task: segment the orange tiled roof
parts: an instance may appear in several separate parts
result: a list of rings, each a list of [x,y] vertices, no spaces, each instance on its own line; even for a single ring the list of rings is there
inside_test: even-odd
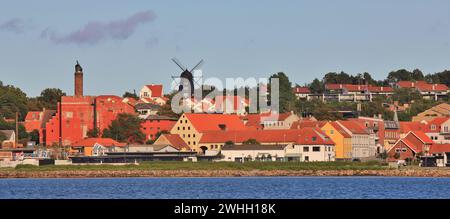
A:
[[[354,121],[349,121],[339,120],[338,123],[340,124],[350,131],[351,133],[356,134],[369,134],[365,127],[364,127],[358,123]]]
[[[161,136],[163,136],[170,142],[171,146],[172,146],[177,149],[180,150],[182,149],[191,150],[191,149],[182,139],[179,135],[175,134],[164,134]]]
[[[433,142],[424,132],[420,131],[411,131],[412,135],[413,134],[423,142],[423,143],[428,144],[433,144]]]
[[[334,122],[330,122],[331,125],[342,135],[343,135],[344,138],[351,138],[351,135],[341,127],[338,123]]]
[[[443,84],[430,84],[425,81],[415,81],[417,82],[409,81],[400,81],[396,84],[401,88],[416,88],[421,91],[446,91],[449,89],[447,85]]]
[[[163,85],[146,85],[147,88],[151,90],[151,97],[162,97],[163,95]]]
[[[450,144],[433,144],[432,146],[431,144],[430,151],[428,152],[433,153],[446,153],[450,152]]]
[[[380,92],[393,92],[393,89],[390,87],[385,87],[369,85],[363,85],[345,84],[326,84],[325,87],[330,90],[335,90],[344,89],[350,91],[361,91]]]
[[[226,130],[245,130],[246,128],[244,124],[241,120],[238,115],[222,114],[216,114],[196,113],[185,113],[186,118],[191,122],[195,129],[199,132],[212,131],[216,131],[221,130],[221,125],[225,125]]]
[[[200,143],[216,143],[230,141],[237,143],[241,143],[250,139],[255,139],[261,143],[273,143],[290,142],[294,142],[304,144],[315,144],[322,145],[320,144],[334,145],[334,142],[325,135],[320,129],[316,128],[306,128],[302,129],[276,130],[251,130],[229,131],[211,131],[203,133]],[[313,137],[315,138],[313,142]]]
[[[297,94],[309,94],[311,93],[309,88],[307,87],[294,87],[293,90],[294,93]]]
[[[291,129],[301,129],[307,127],[318,127],[320,128],[324,126],[327,122],[325,121],[312,121],[308,119],[306,120],[301,120],[293,122],[291,126]]]

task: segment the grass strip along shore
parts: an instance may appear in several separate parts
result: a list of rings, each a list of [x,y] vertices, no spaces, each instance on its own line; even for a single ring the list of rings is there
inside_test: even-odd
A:
[[[144,162],[137,165],[133,164],[127,165],[110,165],[106,164],[100,165],[49,165],[43,166],[19,165],[15,168],[0,168],[0,178],[72,178],[95,177],[218,177],[273,176],[404,176],[427,177],[450,177],[450,169],[446,168],[417,168],[411,167],[400,169],[392,169],[378,161],[370,161],[366,162],[258,162],[247,162],[243,163],[227,162]]]

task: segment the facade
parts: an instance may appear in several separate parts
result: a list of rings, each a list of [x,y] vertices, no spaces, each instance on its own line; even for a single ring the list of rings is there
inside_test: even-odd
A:
[[[384,121],[381,117],[381,114],[378,118],[374,116],[374,118],[368,117],[359,117],[355,119],[355,118],[350,119],[350,120],[355,122],[364,127],[369,134],[372,139],[370,140],[375,142],[376,149],[376,153],[381,153],[384,149],[384,144],[385,132]]]
[[[192,151],[192,150],[182,138],[177,134],[162,134],[154,143],[154,145],[169,145],[174,148],[175,148],[180,151]]]
[[[346,101],[351,101],[355,102],[360,101],[372,101],[376,97],[380,97],[385,98],[393,94],[394,90],[390,87],[384,87],[368,85],[339,84],[326,84],[325,87],[326,92],[323,94],[315,95],[315,98],[319,98],[325,101],[339,101],[337,102]]]
[[[210,131],[221,131],[245,130],[246,128],[244,124],[237,115],[229,114],[204,114],[184,113],[178,120],[173,127],[170,132],[172,134],[177,134],[185,141],[187,145],[195,151],[200,153],[205,151],[200,149],[199,142],[201,138],[203,133]]]
[[[281,161],[285,159],[285,149],[286,145],[227,145],[222,148],[221,153],[223,157],[221,161],[237,162],[260,161]]]
[[[16,148],[16,135],[14,130],[0,130],[1,133],[5,136],[5,140],[1,142],[0,143],[1,148],[4,149]]]
[[[406,136],[398,140],[396,144],[387,151],[388,155],[391,159],[402,160],[410,159],[412,160],[421,154],[424,155],[429,151],[430,147],[434,142],[424,133],[419,131],[410,131]]]
[[[361,158],[372,157],[376,156],[377,147],[375,144],[375,140],[365,128],[365,127],[353,121],[344,121],[340,120],[335,122],[342,127],[345,131],[351,135],[352,139],[352,154],[353,158]]]
[[[384,121],[385,132],[384,135],[384,150],[386,151],[390,149],[400,138],[400,123],[397,121]]]
[[[152,116],[147,116],[141,124],[141,130],[146,136],[146,140],[151,140],[153,141],[157,139],[157,134],[165,131],[168,132],[170,131],[177,121],[177,120],[178,119],[165,116],[151,115]]]
[[[324,132],[335,144],[335,158],[341,160],[348,160],[353,158],[352,151],[352,136],[340,125],[335,122],[328,122],[321,128]]]
[[[73,156],[102,156],[106,154],[106,152],[121,151],[128,145],[124,143],[120,143],[112,139],[108,138],[87,138],[79,141],[75,142],[72,144],[70,154]]]
[[[307,87],[294,87],[293,90],[294,93],[297,98],[297,99],[308,100],[309,100],[309,97],[311,93],[310,89]]]
[[[141,101],[145,103],[151,103],[155,104],[162,105],[166,104],[167,100],[168,99],[164,97],[163,88],[163,86],[161,85],[156,85],[153,84],[149,85],[145,85],[140,91],[140,92],[139,96]]]

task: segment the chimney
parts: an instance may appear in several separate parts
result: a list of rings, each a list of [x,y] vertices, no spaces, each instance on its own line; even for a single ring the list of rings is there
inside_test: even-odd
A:
[[[83,70],[77,60],[77,64],[75,66],[75,79],[74,96],[77,97],[82,97],[83,95]]]
[[[219,124],[219,128],[223,131],[226,131],[227,129],[226,124]]]

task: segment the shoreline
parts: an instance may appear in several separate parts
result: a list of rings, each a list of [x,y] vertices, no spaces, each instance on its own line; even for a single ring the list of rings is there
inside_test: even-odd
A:
[[[22,171],[18,170],[4,171],[0,171],[0,179],[13,178],[126,178],[131,177],[135,178],[145,177],[149,178],[156,177],[168,178],[177,177],[285,177],[332,176],[338,177],[353,176],[369,176],[392,177],[450,177],[450,168],[444,169],[408,169],[394,170],[390,169],[382,170],[68,170],[46,171]]]

